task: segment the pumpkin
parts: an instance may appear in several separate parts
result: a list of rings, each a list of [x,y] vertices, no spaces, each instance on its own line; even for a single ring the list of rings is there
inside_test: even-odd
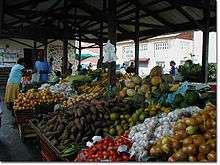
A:
[[[162,82],[162,81],[161,77],[157,76],[155,76],[151,78],[151,84],[154,86],[159,86]]]
[[[133,89],[128,89],[127,91],[127,95],[131,97],[135,95],[136,93],[137,92]]]
[[[125,86],[128,88],[135,88],[135,83],[129,80],[126,80],[125,82]]]
[[[148,91],[145,95],[146,100],[147,99],[151,99],[152,97],[151,93],[149,92]]]
[[[159,76],[161,76],[163,71],[162,67],[158,66],[155,66],[155,67],[151,69],[150,73],[150,77]]]
[[[143,94],[147,93],[146,92],[150,91],[150,85],[143,84],[138,90],[138,93]]]
[[[119,94],[120,97],[125,97],[126,96],[126,92],[124,91],[120,91]]]
[[[168,83],[173,83],[174,80],[172,75],[168,74],[164,74],[166,75],[162,75],[162,80]]]
[[[138,85],[142,83],[142,78],[139,76],[134,76],[131,78],[132,82],[133,82]]]

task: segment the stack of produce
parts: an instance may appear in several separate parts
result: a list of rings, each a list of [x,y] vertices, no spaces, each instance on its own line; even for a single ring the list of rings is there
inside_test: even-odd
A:
[[[185,118],[177,121],[174,126],[173,129],[174,134],[169,136],[164,137],[158,141],[151,147],[150,152],[151,156],[162,157],[166,159],[166,160],[174,162],[175,161],[216,161],[216,107],[212,105],[208,105],[204,110],[197,113],[193,114],[191,118]]]
[[[56,103],[60,103],[64,101],[64,99],[63,94],[58,93],[54,93],[47,89],[40,91],[36,91],[31,89],[26,93],[19,93],[18,98],[15,100],[13,108],[15,111],[24,110],[35,110],[37,105],[46,104]]]
[[[149,118],[146,118],[143,124],[139,124],[131,128],[129,135],[129,139],[131,139],[133,143],[133,144],[130,151],[132,156],[135,155],[138,161],[145,161],[145,158],[149,155],[147,151],[145,150],[148,148],[164,135],[169,135],[173,133],[172,130],[172,125],[179,119],[185,116],[186,117],[190,116],[196,112],[199,112],[201,109],[197,107],[186,107],[188,108],[178,109],[168,113],[162,113],[158,116],[153,117]]]
[[[75,160],[75,161],[80,162],[85,162],[83,161],[90,162],[95,162],[106,161],[110,162],[123,161],[134,161],[134,157],[130,157],[130,154],[126,152],[126,149],[128,149],[131,147],[131,143],[127,138],[126,136],[120,136],[115,139],[109,136],[106,136],[105,138],[100,141],[96,142],[95,144],[88,148],[80,152]],[[124,148],[125,148],[124,152],[117,152],[120,150],[118,150],[120,146]]]
[[[198,92],[194,91],[188,91],[184,94],[178,94],[176,95],[172,104],[173,107],[176,108],[183,108],[189,106],[193,106],[201,104],[200,101],[200,97]]]
[[[65,98],[67,98],[77,95],[77,92],[67,84],[65,83],[57,83],[59,84],[52,85],[46,84],[42,84],[40,88],[37,89],[39,90],[43,90],[47,88],[52,92],[55,93],[59,93],[63,94]]]
[[[158,66],[157,66],[152,69],[148,78],[142,79],[138,76],[132,76],[131,79],[129,79],[125,80],[125,86],[119,93],[120,96],[123,97],[133,97],[137,94],[141,95],[144,97],[145,95],[145,99],[152,99],[154,98],[158,100],[164,93],[173,92],[175,92],[180,86],[180,84],[171,84],[173,83],[173,79],[171,75],[171,78],[170,75],[162,75],[162,68]]]
[[[131,101],[118,98],[108,99],[109,98],[100,100],[94,99],[90,101],[81,101],[77,102],[71,107],[67,109],[63,110],[61,109],[58,111],[42,117],[39,120],[37,125],[40,129],[43,134],[50,140],[52,144],[60,150],[63,150],[65,145],[75,143],[84,145],[85,143],[95,135],[103,136],[103,129],[107,127],[109,123],[110,113],[118,111],[125,112],[131,109],[135,106]]]

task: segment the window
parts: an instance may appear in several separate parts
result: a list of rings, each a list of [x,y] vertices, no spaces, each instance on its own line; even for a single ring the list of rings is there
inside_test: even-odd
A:
[[[129,58],[134,56],[134,51],[132,47],[126,46],[123,48],[123,53],[126,57],[130,57]]]
[[[185,64],[185,60],[181,60],[180,63],[180,65],[184,65]]]
[[[143,44],[142,47],[143,52],[144,51],[147,50],[148,46],[147,48],[147,44]]]
[[[156,43],[155,44],[155,50],[164,50],[169,48],[168,45],[169,47],[168,42],[158,42]]]
[[[157,61],[156,63],[157,65],[163,67],[161,68],[165,68],[165,61]]]
[[[180,41],[180,48],[183,49],[188,49],[189,47],[189,43],[185,41]]]

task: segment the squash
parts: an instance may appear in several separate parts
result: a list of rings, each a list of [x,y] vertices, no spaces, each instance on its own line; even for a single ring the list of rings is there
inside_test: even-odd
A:
[[[150,74],[150,76],[151,78],[155,76],[161,76],[163,72],[163,71],[162,67],[158,66],[155,66],[155,67],[151,69]]]
[[[133,82],[138,85],[140,85],[142,82],[142,78],[139,76],[134,76],[131,78],[132,82]]]
[[[131,97],[135,95],[136,93],[137,92],[133,89],[128,89],[127,91],[127,95]]]
[[[161,77],[157,76],[155,76],[151,78],[151,84],[154,86],[159,86],[162,82],[162,81]]]

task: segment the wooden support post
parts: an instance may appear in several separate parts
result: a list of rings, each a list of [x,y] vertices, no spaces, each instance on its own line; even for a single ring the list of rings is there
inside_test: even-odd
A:
[[[2,27],[3,22],[4,10],[4,1],[6,0],[0,0],[0,37],[1,39]]]
[[[138,75],[139,73],[139,10],[137,7],[136,11],[135,24],[135,74]]]
[[[205,26],[203,30],[203,47],[202,51],[203,49],[202,60],[202,82],[206,83],[208,80],[208,54],[209,38],[209,30],[210,16],[210,12],[209,8],[205,9],[204,10],[204,18]],[[210,6],[210,2],[209,0],[205,0],[205,2],[206,6]]]
[[[44,41],[44,52],[46,55],[47,56],[48,43],[46,38]],[[45,58],[47,58],[46,56]]]
[[[116,33],[116,0],[108,0],[108,13],[109,17],[108,22],[108,36],[110,41],[114,46],[115,44],[115,49],[116,47],[116,39],[117,41],[116,36],[117,38]],[[109,81],[109,84],[111,88],[115,86],[116,76],[116,62],[112,62],[108,64]]]
[[[79,63],[78,66],[78,72],[80,70],[81,60],[81,52],[82,48],[81,43],[81,33],[79,31],[79,50],[78,48],[79,52],[78,59]]]
[[[63,51],[62,66],[62,74],[65,74],[67,72],[68,58],[68,40],[65,38],[64,37],[63,44]]]

